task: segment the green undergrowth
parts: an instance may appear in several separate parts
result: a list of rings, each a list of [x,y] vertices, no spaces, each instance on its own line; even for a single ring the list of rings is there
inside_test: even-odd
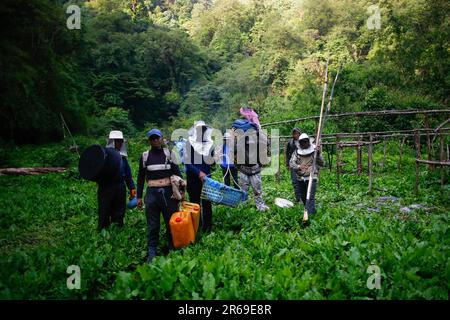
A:
[[[302,225],[303,206],[299,204],[286,210],[274,205],[275,197],[294,199],[289,175],[283,167],[279,181],[273,176],[263,176],[264,198],[271,210],[263,213],[257,211],[252,200],[236,208],[213,205],[213,231],[208,234],[198,233],[197,243],[168,253],[163,231],[160,236],[160,254],[151,265],[146,264],[146,222],[144,213],[136,209],[127,211],[124,228],[113,227],[101,233],[97,231],[97,213],[96,184],[80,179],[74,161],[65,173],[15,177],[0,175],[0,299],[284,299],[447,299],[450,286],[450,252],[449,222],[450,194],[447,170],[442,191],[440,185],[440,169],[428,171],[427,167],[421,167],[419,195],[414,194],[415,169],[411,150],[405,150],[401,167],[397,170],[398,153],[389,152],[384,166],[379,165],[384,156],[380,145],[375,150],[373,193],[368,192],[367,158],[361,176],[351,173],[340,174],[340,186],[336,184],[338,176],[327,168],[322,169],[317,194],[317,213],[311,217],[309,226]],[[71,265],[79,265],[81,272],[81,289],[67,289],[67,268]],[[371,274],[366,271],[372,265],[378,266],[381,273],[380,289],[369,289],[367,283]],[[129,157],[135,174],[139,152],[144,147],[136,142]],[[353,149],[345,152],[345,160],[356,165]],[[36,149],[37,153],[50,154],[53,146]],[[215,179],[220,179],[219,167],[214,173]],[[25,148],[14,151],[24,154],[30,150]]]

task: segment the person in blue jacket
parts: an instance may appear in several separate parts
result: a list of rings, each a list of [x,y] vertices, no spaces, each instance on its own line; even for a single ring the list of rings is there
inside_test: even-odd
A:
[[[109,179],[108,183],[100,183],[98,188],[99,218],[98,226],[100,230],[108,227],[111,223],[115,223],[119,226],[123,226],[126,207],[126,188],[128,188],[130,192],[130,199],[134,198],[136,193],[135,185],[132,176],[131,169],[127,160],[126,148],[124,144],[124,139],[121,131],[110,131],[107,147],[112,148],[120,152],[122,158],[120,166],[120,171],[118,175],[112,179]]]
[[[210,232],[212,228],[212,205],[210,201],[201,198],[201,194],[204,178],[211,176],[211,167],[215,163],[213,147],[213,142],[211,137],[212,133],[212,128],[206,125],[204,121],[197,121],[189,131],[189,136],[185,146],[184,155],[184,163],[186,167],[187,186],[187,190],[190,202],[196,203],[201,205],[201,216],[202,232]]]

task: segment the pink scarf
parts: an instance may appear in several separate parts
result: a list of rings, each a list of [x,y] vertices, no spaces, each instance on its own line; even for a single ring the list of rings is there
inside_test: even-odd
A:
[[[251,108],[245,107],[241,107],[240,110],[241,115],[242,115],[250,122],[257,124],[258,128],[261,128],[258,114]]]

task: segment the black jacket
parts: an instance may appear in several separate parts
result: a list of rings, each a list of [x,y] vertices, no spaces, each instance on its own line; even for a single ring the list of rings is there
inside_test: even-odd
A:
[[[286,166],[289,166],[289,163],[292,155],[297,149],[297,147],[295,143],[294,142],[293,138],[290,138],[285,148],[285,162]]]

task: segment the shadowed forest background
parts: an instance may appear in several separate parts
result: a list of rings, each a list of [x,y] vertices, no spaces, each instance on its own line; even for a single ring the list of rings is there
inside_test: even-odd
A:
[[[334,113],[382,109],[441,108],[448,103],[449,91],[449,3],[444,0],[407,1],[403,0],[379,1],[381,28],[369,30],[367,26],[371,1],[353,0],[258,1],[254,0],[165,0],[22,1],[4,0],[0,5],[2,16],[0,65],[2,70],[0,128],[2,144],[40,143],[61,140],[63,135],[59,112],[63,115],[73,134],[104,136],[113,128],[120,127],[128,137],[157,124],[167,131],[180,127],[189,128],[195,120],[202,119],[219,129],[225,130],[237,115],[241,104],[250,104],[260,115],[263,122],[318,114],[323,80],[324,60],[332,58],[331,71],[335,72],[340,64],[344,65],[334,103]],[[387,124],[383,121],[359,124],[370,130],[409,129],[416,125],[400,119]],[[74,3],[81,7],[81,30],[68,30],[66,7]],[[357,129],[355,123],[344,122],[339,128],[327,127],[325,131]],[[282,128],[287,135],[290,127]]]

